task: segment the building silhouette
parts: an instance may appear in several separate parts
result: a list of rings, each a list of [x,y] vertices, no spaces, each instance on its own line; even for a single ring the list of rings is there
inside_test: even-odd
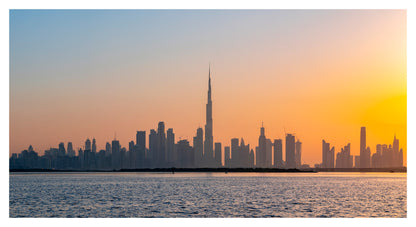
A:
[[[335,154],[335,150],[333,146],[330,150],[330,143],[326,143],[325,140],[322,140],[322,162],[320,167],[323,168],[334,168]]]
[[[217,142],[216,144],[215,142],[215,150],[214,154],[215,162],[215,167],[217,168],[222,167],[222,150],[221,143]]]
[[[286,134],[286,168],[293,169],[291,168],[296,168],[295,149],[295,136],[294,136],[291,134]]]
[[[366,145],[366,129],[365,127],[361,127],[360,138],[360,168],[370,168],[370,158],[371,154],[367,148]]]
[[[230,167],[233,168],[239,167],[240,163],[240,152],[239,139],[237,138],[232,138],[231,141],[231,160]]]
[[[224,166],[228,168],[230,168],[231,164],[231,157],[230,148],[229,146],[225,146],[224,149]]]
[[[96,142],[95,138],[93,138],[92,147],[91,149],[93,153],[96,153],[97,149],[96,144]]]
[[[211,85],[210,66],[209,69],[209,75],[208,90],[208,94],[206,108],[206,120],[205,131],[204,152],[204,157],[206,165],[207,166],[212,166],[214,158],[213,153],[213,127],[212,110],[211,89]]]
[[[260,135],[258,141],[258,148],[256,148],[256,167],[259,168],[266,168],[266,143],[265,130],[262,122],[262,126],[260,130]]]
[[[266,156],[265,161],[266,159],[265,167],[267,168],[271,168],[272,166],[272,144],[271,139],[267,139],[266,137]]]
[[[336,168],[352,168],[353,166],[353,158],[350,153],[350,143],[347,143],[349,144],[343,147],[345,148],[341,148],[341,152],[337,153],[336,162]]]
[[[156,156],[155,160],[156,166],[161,167],[165,167],[166,163],[166,139],[165,128],[164,121],[163,123],[162,121],[158,123],[157,140],[157,147]]]
[[[157,130],[150,129],[148,147],[146,147],[146,131],[136,131],[136,140],[128,142],[128,149],[122,146],[115,137],[113,141],[105,143],[105,148],[97,152],[98,146],[95,139],[86,139],[84,146],[78,149],[78,155],[76,155],[72,142],[68,142],[66,150],[63,142],[59,143],[57,148],[51,147],[44,151],[44,155],[40,156],[35,152],[32,146],[18,154],[12,154],[9,161],[10,169],[49,169],[72,170],[76,169],[89,170],[109,170],[155,168],[200,168],[204,167],[213,168],[225,167],[230,168],[308,168],[307,164],[302,165],[302,143],[299,139],[295,142],[295,134],[286,134],[285,149],[285,162],[283,158],[283,144],[282,139],[275,139],[273,143],[270,139],[266,138],[265,129],[262,121],[258,143],[254,150],[250,149],[250,145],[245,143],[244,139],[232,138],[228,147],[217,142],[214,148],[213,131],[213,109],[211,83],[211,72],[209,66],[206,110],[205,137],[203,128],[199,127],[193,139],[193,146],[190,145],[188,140],[179,138],[179,142],[175,142],[174,128],[170,128],[166,131],[164,122],[159,120]],[[394,134],[393,145],[377,144],[375,153],[371,155],[371,150],[366,141],[366,127],[361,127],[360,136],[360,155],[353,157],[350,153],[350,144],[344,146],[335,158],[335,147],[330,148],[330,144],[322,140],[322,163],[315,166],[322,168],[352,168],[355,160],[355,167],[366,168],[389,168],[403,167],[403,150],[399,146],[399,141]],[[224,146],[224,157],[223,159],[222,146]]]
[[[167,159],[167,167],[171,167],[175,165],[177,158],[175,147],[175,135],[172,128],[169,128],[167,131],[166,147]]]
[[[250,146],[248,143],[246,146],[243,138],[241,138],[240,143],[240,149],[239,153],[240,157],[240,161],[239,166],[242,167],[248,167],[250,166],[249,155],[250,150]]]
[[[377,144],[376,147],[376,153],[373,154],[371,158],[371,167],[374,168],[390,168],[403,167],[403,151],[401,148],[399,151],[399,140],[394,135],[393,144],[394,145],[381,144]]]
[[[197,130],[196,135],[193,139],[193,144],[194,150],[195,156],[194,154],[195,162],[196,166],[204,166],[204,151],[203,129],[199,127]]]
[[[121,169],[121,164],[122,160],[121,155],[121,148],[120,144],[118,140],[114,139],[112,142],[112,156],[111,154],[112,160],[112,168],[113,170],[117,170]],[[85,158],[85,153],[84,156]]]
[[[147,157],[148,155],[148,166],[151,167],[157,167],[157,164],[159,163],[156,162],[157,158],[158,140],[156,131],[153,129],[150,130],[149,139],[149,151]]]
[[[284,168],[284,166],[282,154],[282,140],[280,139],[275,139],[273,144],[274,158],[274,162],[273,164],[275,168]]]
[[[302,144],[299,140],[299,138],[295,144],[295,160],[296,168],[300,168],[302,164],[301,163],[301,162]]]
[[[69,157],[74,157],[75,155],[76,157],[75,152],[73,149],[72,142],[68,142],[67,147],[67,153]]]

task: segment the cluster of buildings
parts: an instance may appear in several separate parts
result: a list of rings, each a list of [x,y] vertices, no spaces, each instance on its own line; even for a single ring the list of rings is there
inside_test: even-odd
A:
[[[213,134],[212,102],[211,95],[211,76],[209,69],[208,98],[206,106],[206,122],[205,129],[198,128],[191,147],[189,140],[180,140],[175,143],[175,135],[172,128],[165,130],[165,122],[159,122],[157,130],[151,129],[148,138],[148,147],[146,147],[146,131],[137,131],[136,140],[129,143],[128,148],[122,147],[116,138],[111,143],[107,142],[104,149],[97,151],[96,139],[86,139],[84,149],[79,149],[77,156],[70,141],[65,149],[64,143],[60,143],[58,148],[51,148],[45,151],[43,156],[38,155],[31,146],[19,154],[11,154],[10,169],[59,169],[68,170],[72,169],[91,170],[108,170],[154,168],[217,168],[221,167],[234,168],[301,168],[301,141],[295,142],[295,136],[291,134],[286,134],[286,161],[283,161],[282,139],[277,139],[273,142],[265,137],[265,128],[261,127],[258,145],[253,152],[249,144],[245,144],[243,139],[231,138],[231,146],[225,146],[223,151],[222,143],[214,143]]]
[[[317,168],[392,168],[403,167],[403,150],[399,148],[399,141],[394,135],[393,145],[379,144],[376,145],[376,153],[371,154],[370,147],[366,146],[366,128],[361,126],[360,137],[360,155],[353,156],[350,152],[350,143],[343,147],[340,152],[336,154],[336,160],[335,157],[335,147],[330,148],[330,144],[323,140],[322,141],[322,163],[314,166]]]
[[[222,143],[214,143],[213,134],[212,101],[211,96],[211,77],[209,69],[208,98],[206,106],[206,120],[205,129],[198,128],[192,142],[192,147],[189,140],[180,140],[175,143],[175,135],[172,128],[165,130],[165,122],[159,122],[156,130],[151,128],[148,138],[148,147],[146,147],[146,131],[137,131],[135,141],[129,142],[128,148],[122,147],[116,137],[111,143],[107,142],[104,149],[98,151],[96,141],[87,139],[84,148],[79,149],[77,155],[71,142],[68,143],[66,149],[64,143],[60,143],[57,148],[51,148],[45,151],[43,156],[39,156],[31,146],[19,154],[12,154],[10,161],[10,169],[42,169],[81,170],[111,170],[157,168],[218,168],[222,167],[231,168],[280,168],[291,169],[310,168],[306,164],[302,165],[302,144],[298,138],[297,141],[294,134],[286,134],[284,143],[282,139],[273,140],[266,138],[265,129],[262,123],[258,144],[254,149],[250,149],[250,144],[245,144],[244,139],[231,138],[231,146],[225,146],[222,152]],[[360,156],[355,156],[355,166],[361,168],[396,167],[403,166],[403,153],[399,146],[398,140],[394,139],[393,146],[377,145],[377,152],[371,157],[370,147],[366,147],[365,127],[362,127],[361,134]],[[353,168],[353,157],[350,153],[350,144],[344,146],[335,158],[334,147],[330,148],[330,144],[322,140],[322,163],[314,167],[321,168]],[[283,142],[285,146],[285,160],[283,160]]]

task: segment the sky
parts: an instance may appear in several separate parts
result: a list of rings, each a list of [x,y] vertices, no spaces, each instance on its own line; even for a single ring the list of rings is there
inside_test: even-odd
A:
[[[367,127],[367,144],[374,154],[377,144],[392,144],[394,135],[400,140],[400,147],[407,153],[407,115],[406,10],[110,10],[10,10],[10,154],[20,152],[30,145],[40,154],[51,147],[58,147],[59,142],[73,142],[75,148],[81,148],[87,138],[96,138],[99,150],[116,137],[124,147],[128,147],[128,142],[135,139],[136,130],[156,129],[159,121],[164,121],[167,128],[173,128],[176,138],[192,140],[198,127],[204,127],[208,84],[208,68],[211,64],[214,141],[229,147],[231,138],[242,138],[255,150],[263,121],[267,139],[284,139],[285,133],[294,133],[302,143],[302,163],[313,165],[322,161],[322,138],[334,146],[336,154],[344,146],[351,142],[351,155],[359,155],[360,127]]]

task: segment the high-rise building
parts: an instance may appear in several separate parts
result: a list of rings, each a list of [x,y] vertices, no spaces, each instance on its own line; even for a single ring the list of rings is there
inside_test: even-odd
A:
[[[282,140],[280,139],[275,139],[273,144],[274,156],[274,162],[273,164],[275,168],[282,168],[285,166],[283,166],[282,149]]]
[[[127,169],[128,167],[128,160],[127,151],[125,147],[122,147],[120,150],[120,157],[121,169]]]
[[[139,149],[144,150],[145,150],[146,146],[146,131],[137,131],[136,134],[136,145],[137,145]]]
[[[230,148],[229,146],[225,146],[224,149],[224,166],[228,168],[230,168],[231,162],[231,157]]]
[[[230,167],[234,168],[238,167],[242,167],[240,165],[240,149],[239,142],[238,138],[232,138],[231,141],[231,165]]]
[[[143,168],[145,167],[146,151],[146,131],[137,131],[136,134],[136,167],[139,168]]]
[[[126,162],[128,162],[128,166],[127,167],[132,169],[135,168],[136,168],[136,151],[134,143],[134,141],[130,141],[129,144],[129,150],[127,152],[128,161]]]
[[[404,166],[403,159],[403,149],[400,149],[399,154],[399,164],[398,162],[399,166],[399,167],[403,167]]]
[[[93,139],[92,148],[92,152],[95,153],[96,153],[97,148],[96,145],[96,141],[94,137]]]
[[[121,153],[120,149],[121,150],[120,142],[118,140],[114,139],[112,142],[112,156],[111,154],[112,160],[112,169],[117,170],[121,169],[122,165]]]
[[[216,144],[215,142],[215,151],[214,155],[215,153],[214,159],[215,157],[215,167],[217,167],[217,168],[222,166],[222,156],[221,143],[217,142]]]
[[[295,153],[295,136],[294,136],[291,134],[286,134],[286,168],[292,169],[290,168],[296,168]]]
[[[106,146],[105,155],[107,156],[111,156],[112,152],[111,144],[108,142],[107,141]]]
[[[83,150],[91,150],[91,142],[88,138],[85,143],[85,149]]]
[[[325,142],[325,140],[322,140],[322,161],[321,168],[334,168],[335,154],[335,150],[333,146],[330,150],[330,144]]]
[[[255,166],[255,154],[253,150],[254,149],[251,149],[249,155],[249,166],[247,167],[254,168]]]
[[[175,135],[172,128],[169,128],[167,131],[166,147],[167,157],[167,167],[172,167],[175,165],[176,159],[175,144]]]
[[[248,143],[246,146],[243,138],[241,138],[240,143],[240,152],[239,150],[240,163],[241,167],[247,168],[248,166],[249,168],[249,158],[250,146]]]
[[[266,166],[264,167],[268,168],[271,168],[272,166],[272,149],[273,145],[271,139],[266,139],[266,157],[265,162],[266,160]]]
[[[355,155],[354,158],[354,164],[355,162],[354,167],[356,168],[360,168],[360,156],[359,155]]]
[[[158,141],[158,137],[156,131],[153,129],[150,130],[149,139],[149,154],[147,159],[150,161],[146,164],[146,166],[155,167],[157,166],[157,157]]]
[[[66,154],[64,144],[62,141],[60,144],[59,142],[58,149],[58,156],[62,156],[61,157],[65,156],[65,152]]]
[[[73,149],[72,142],[68,142],[67,147],[67,152],[69,157],[74,157],[75,155],[75,151]]]
[[[158,138],[157,147],[157,160],[158,166],[159,168],[164,167],[165,167],[166,163],[166,140],[165,127],[164,122],[160,122],[158,123],[158,127],[157,140]]]
[[[204,164],[204,156],[203,152],[204,146],[203,133],[203,129],[199,127],[197,130],[196,135],[194,138],[193,136],[194,159],[195,158],[194,162],[197,167],[205,167]]]
[[[193,168],[195,167],[194,156],[193,148],[189,145],[189,141],[187,140],[181,140],[175,145],[178,155],[178,167],[181,168]]]
[[[301,166],[301,154],[302,150],[301,148],[302,144],[299,140],[299,138],[295,144],[295,158],[296,168],[300,168]]]
[[[341,152],[337,153],[336,164],[335,168],[352,168],[353,166],[353,157],[354,156],[350,155],[350,143],[347,143],[349,144],[343,147],[345,148],[341,148]],[[360,164],[361,162],[361,155],[360,157]]]
[[[265,168],[266,166],[266,143],[265,130],[262,122],[262,126],[260,132],[258,149],[256,149],[256,167],[259,168]]]
[[[396,139],[396,135],[394,135],[393,145],[392,149],[393,147],[393,151],[394,157],[393,155],[393,160],[391,160],[393,163],[392,167],[401,167],[402,165],[402,163],[400,163],[400,158],[399,145],[399,141],[400,140]]]
[[[207,164],[207,166],[212,166],[213,160],[214,160],[213,151],[213,128],[212,109],[211,90],[211,86],[210,67],[209,69],[209,74],[208,95],[207,99],[208,98],[206,106],[206,120],[205,131],[204,152],[204,158]]]
[[[360,168],[370,168],[370,158],[371,154],[368,153],[366,147],[366,129],[365,127],[361,127],[360,138]]]

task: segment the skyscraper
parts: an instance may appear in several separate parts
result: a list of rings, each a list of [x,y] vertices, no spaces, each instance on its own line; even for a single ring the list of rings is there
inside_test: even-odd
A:
[[[265,130],[262,122],[262,126],[260,132],[258,149],[256,151],[256,167],[259,168],[265,168],[266,166],[266,143]]]
[[[146,131],[137,131],[136,136],[136,151],[137,149],[136,156],[136,167],[141,168],[143,168],[145,165],[145,161],[146,155],[145,157],[146,149]]]
[[[299,138],[295,144],[295,158],[296,168],[300,168],[301,166],[301,148],[302,144],[299,140]]]
[[[178,167],[181,168],[193,168],[195,167],[194,156],[194,152],[192,148],[189,144],[189,141],[185,140],[180,140],[175,146],[178,153]]]
[[[139,148],[140,149],[145,150],[146,146],[146,131],[137,131],[136,134],[136,144]]]
[[[282,141],[281,139],[277,139],[275,140],[274,141],[273,147],[274,153],[274,162],[273,164],[275,168],[283,168],[282,150]]]
[[[353,166],[353,156],[350,155],[350,143],[343,147],[345,148],[341,148],[341,152],[337,153],[336,164],[335,168],[352,168]],[[360,159],[360,164],[361,162],[361,157]]]
[[[333,146],[330,150],[330,144],[325,142],[325,140],[322,140],[322,163],[321,168],[334,168],[335,152],[335,150]]]
[[[295,156],[295,137],[291,134],[286,134],[286,168],[294,168],[296,167]]]
[[[203,148],[204,150],[203,143],[204,143],[203,136],[203,129],[198,127],[197,132],[195,137],[193,137],[194,159],[195,159],[194,162],[197,167],[201,167],[204,165],[203,160]]]
[[[248,143],[246,146],[243,138],[241,138],[240,143],[240,151],[239,155],[240,157],[240,161],[241,167],[247,168],[248,166],[249,168],[249,158],[250,146]]]
[[[95,153],[96,153],[96,147],[97,149],[96,145],[96,141],[94,137],[93,139],[92,148],[92,152]]]
[[[158,167],[165,167],[166,161],[166,139],[165,128],[164,121],[163,123],[162,121],[158,123],[157,143],[157,158]]]
[[[61,157],[65,156],[65,152],[66,154],[64,144],[63,142],[60,142],[58,148],[59,146],[58,151],[58,156],[63,156]]]
[[[106,144],[106,150],[105,155],[107,156],[111,156],[112,150],[111,145],[108,141]]]
[[[67,147],[67,152],[69,157],[74,157],[75,155],[75,151],[73,149],[72,142],[68,142]]]
[[[206,120],[205,131],[204,152],[204,159],[205,159],[208,166],[211,166],[213,162],[213,128],[212,109],[211,90],[211,86],[210,67],[209,69],[209,74],[208,95],[207,99],[208,98],[206,106]]]
[[[249,155],[249,166],[250,168],[254,168],[255,166],[255,155],[253,149],[251,149]]]
[[[273,167],[272,166],[272,150],[273,144],[271,140],[272,139],[266,139],[266,166],[264,167],[269,168]]]
[[[215,143],[215,167],[217,167],[217,168],[222,166],[222,156],[221,143],[217,142],[219,143]]]
[[[224,166],[228,168],[229,168],[231,163],[230,164],[231,160],[230,153],[230,148],[229,146],[225,146],[224,149]]]
[[[169,128],[167,131],[166,147],[167,157],[167,162],[168,166],[166,167],[173,167],[176,161],[176,153],[174,148],[175,146],[175,135],[172,128]]]
[[[392,161],[393,163],[393,167],[401,167],[402,165],[401,163],[400,165],[400,160],[399,145],[399,141],[400,140],[396,139],[396,135],[394,135],[393,146],[393,151],[394,157]]]
[[[135,148],[134,141],[130,141],[129,144],[129,148],[127,152],[128,161],[127,159],[128,164],[128,168],[136,168],[136,160],[137,154],[135,153],[137,153]]]
[[[88,138],[85,143],[85,150],[91,150],[91,142]]]
[[[365,127],[361,127],[360,138],[360,168],[370,168],[370,153],[369,155],[366,149],[366,129]]]
[[[239,144],[239,139],[237,138],[232,138],[231,141],[231,163],[230,167],[234,168],[238,167],[242,167],[240,165],[240,148],[238,142]]]
[[[152,167],[156,167],[157,163],[157,154],[158,140],[156,131],[153,129],[150,130],[149,139],[149,154],[147,158],[149,161],[148,165]]]
[[[114,139],[112,142],[112,169],[119,170],[117,169],[121,169],[121,160],[122,162],[120,150],[121,148],[120,144],[118,140]]]

